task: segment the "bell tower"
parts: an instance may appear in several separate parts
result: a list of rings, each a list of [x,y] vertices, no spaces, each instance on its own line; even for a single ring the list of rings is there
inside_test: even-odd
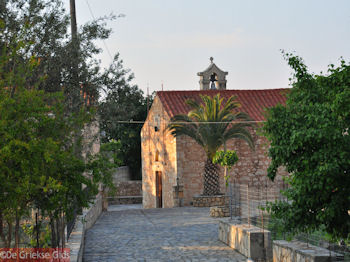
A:
[[[226,76],[228,72],[223,71],[219,68],[216,65],[213,61],[213,57],[210,57],[210,64],[208,68],[202,72],[197,73],[197,74],[200,78],[199,82],[200,86],[200,90],[218,89],[221,90],[226,89],[226,82],[227,84]]]

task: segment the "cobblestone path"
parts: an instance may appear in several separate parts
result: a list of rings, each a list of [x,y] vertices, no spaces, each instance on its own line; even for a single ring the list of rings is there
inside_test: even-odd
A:
[[[209,217],[209,208],[204,208],[185,207],[183,208],[161,209],[133,209],[118,211],[111,211],[103,213],[96,223],[91,229],[87,231],[85,241],[84,262],[111,261],[203,261],[231,261],[236,262],[247,261],[247,259],[218,240],[218,227],[217,220]]]

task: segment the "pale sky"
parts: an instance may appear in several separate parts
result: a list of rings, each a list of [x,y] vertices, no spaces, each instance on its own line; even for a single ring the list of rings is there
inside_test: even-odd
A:
[[[293,51],[304,59],[311,72],[318,73],[327,69],[327,65],[331,63],[338,64],[341,56],[350,62],[350,0],[183,0],[76,0],[77,18],[78,25],[92,19],[87,3],[88,2],[95,17],[103,16],[111,13],[127,15],[107,24],[113,29],[112,37],[105,42],[113,56],[118,51],[126,68],[130,68],[135,74],[135,83],[145,91],[148,84],[150,91],[160,90],[163,81],[165,90],[199,90],[199,78],[196,73],[209,67],[209,57],[213,56],[217,66],[228,73],[227,89],[255,89],[288,88],[291,71],[282,57],[280,49],[289,52]],[[100,58],[104,67],[112,61],[101,42],[97,43],[104,51]],[[65,0],[68,10],[69,0]]]

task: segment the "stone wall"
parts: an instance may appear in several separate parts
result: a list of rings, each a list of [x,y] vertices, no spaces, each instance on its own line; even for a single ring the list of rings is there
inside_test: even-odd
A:
[[[117,182],[115,183],[116,189],[116,196],[142,196],[142,181],[136,180],[132,180],[134,181],[127,181]]]
[[[161,172],[162,176],[162,189],[163,193],[162,200],[162,207],[174,207],[173,188],[176,184],[177,169],[176,140],[166,129],[167,124],[170,120],[161,103],[159,97],[156,97],[153,102],[152,107],[148,115],[145,123],[141,131],[142,164],[142,180],[143,202],[143,208],[157,208],[156,185],[156,171]]]
[[[83,214],[77,217],[73,231],[72,231],[68,240],[65,247],[70,249],[70,262],[81,262],[82,260],[84,248],[84,244],[85,232],[92,227],[102,213],[102,197],[99,193],[96,198],[94,202],[90,204],[89,208],[83,208]]]
[[[119,197],[109,198],[108,200],[108,204],[111,205],[125,205],[138,204],[142,204],[142,196],[121,196]]]
[[[119,182],[130,181],[131,179],[131,175],[130,168],[127,166],[122,166],[117,168],[116,168],[113,173],[113,183],[115,184]]]
[[[255,261],[261,261],[272,262],[272,245],[271,236],[270,232],[251,225],[244,224],[240,224],[230,220],[226,219],[222,219],[219,223],[219,240],[236,250],[248,258],[252,259]]]
[[[258,136],[252,131],[256,146],[254,151],[250,149],[246,142],[238,140],[232,140],[227,145],[227,149],[232,150],[236,150],[239,160],[228,174],[232,183],[234,181],[238,184],[249,184],[252,186],[266,185],[264,184],[269,181],[267,177],[267,169],[270,163],[270,160],[267,155],[267,142],[266,138]],[[177,169],[180,180],[180,184],[184,184],[184,204],[189,206],[193,199],[194,195],[202,194],[203,186],[203,175],[206,158],[204,150],[194,141],[188,137],[177,137],[177,155],[178,165]],[[289,175],[284,169],[280,169],[274,183],[282,188],[283,183],[282,176]],[[220,187],[222,193],[226,193],[227,188],[226,188],[223,176],[223,167],[220,170]]]
[[[194,196],[193,199],[193,206],[196,207],[208,207],[219,206],[223,206],[227,204],[228,202],[228,197],[226,196],[221,195],[217,196],[202,196],[198,195],[200,196]]]
[[[116,188],[116,192],[114,196],[109,195],[108,200],[108,204],[113,205],[134,204],[141,204],[142,202],[142,181],[134,180],[132,181],[120,181],[114,182],[114,184]]]
[[[273,254],[274,262],[319,262],[336,261],[340,261],[344,260],[344,256],[323,248],[314,246],[303,242],[294,240],[290,242],[282,240],[273,241]]]
[[[82,155],[85,160],[89,155],[93,155],[97,154],[100,150],[100,131],[99,124],[98,120],[93,120],[89,125],[85,125],[83,130],[82,137],[83,135],[83,140],[82,147],[83,145],[82,151]]]
[[[230,215],[230,213],[229,206],[215,206],[210,208],[210,216],[213,217],[229,217]]]
[[[230,217],[230,210],[229,206],[225,205],[227,206],[218,206],[210,207],[210,216],[213,217],[218,217],[216,218],[225,217]],[[240,207],[238,207],[232,206],[232,216],[234,217],[240,216],[241,212],[241,211]]]

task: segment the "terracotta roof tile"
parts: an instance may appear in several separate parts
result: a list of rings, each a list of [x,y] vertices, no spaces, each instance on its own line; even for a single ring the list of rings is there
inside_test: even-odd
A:
[[[201,102],[200,95],[208,95],[213,96],[218,93],[226,99],[234,95],[236,96],[238,101],[241,105],[240,110],[249,114],[251,118],[257,121],[261,121],[265,119],[264,114],[266,108],[272,107],[278,104],[285,104],[286,100],[286,94],[289,89],[266,89],[264,90],[211,90],[189,91],[158,91],[157,95],[160,99],[166,111],[170,117],[179,114],[187,114],[190,109],[188,105],[184,102],[188,99],[192,99]]]

